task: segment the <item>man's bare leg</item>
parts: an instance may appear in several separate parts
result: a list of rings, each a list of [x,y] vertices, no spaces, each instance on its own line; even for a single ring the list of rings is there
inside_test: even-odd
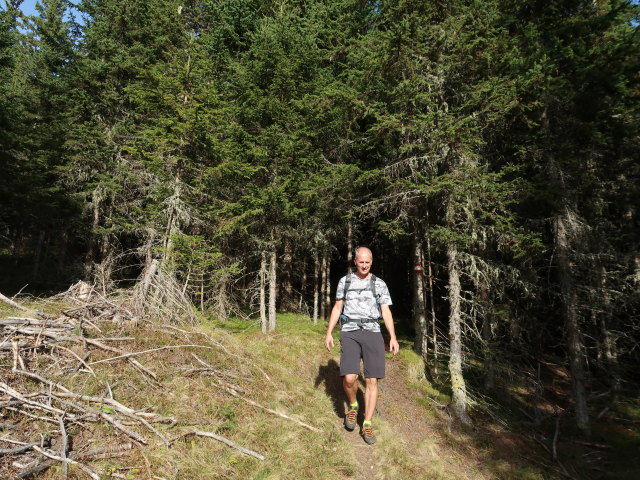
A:
[[[348,374],[343,377],[343,387],[347,398],[348,404],[355,404],[357,400],[357,396],[356,398],[358,387],[357,383],[358,375],[356,374]]]
[[[365,414],[364,421],[370,421],[374,415],[377,402],[378,394],[378,378],[365,378],[366,388],[364,397],[365,399]]]
[[[358,409],[355,405],[357,401],[357,394],[358,386],[357,384],[358,374],[348,374],[343,377],[343,385],[349,406],[347,407],[347,411],[344,420],[344,425],[347,430],[352,431],[357,427],[357,411]]]

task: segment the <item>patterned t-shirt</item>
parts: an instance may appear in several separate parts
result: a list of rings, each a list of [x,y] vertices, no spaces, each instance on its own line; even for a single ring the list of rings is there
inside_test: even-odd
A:
[[[392,305],[391,298],[386,283],[381,279],[376,277],[375,284],[376,295],[379,300],[374,299],[371,287],[371,278],[361,279],[355,274],[349,274],[352,278],[347,292],[342,314],[354,320],[379,319],[381,315],[378,305]],[[375,332],[380,332],[380,325],[378,321],[364,323],[361,328]],[[340,279],[337,289],[336,300],[342,300],[344,295],[344,289],[346,276]],[[357,322],[346,322],[342,324],[341,331],[353,331],[359,329]]]

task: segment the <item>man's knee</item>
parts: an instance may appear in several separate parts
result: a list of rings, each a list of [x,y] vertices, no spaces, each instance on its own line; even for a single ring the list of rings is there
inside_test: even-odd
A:
[[[364,379],[367,387],[373,387],[377,386],[378,382],[378,378],[370,377]]]
[[[357,374],[348,374],[343,377],[343,381],[346,386],[351,387],[356,384],[358,376]]]

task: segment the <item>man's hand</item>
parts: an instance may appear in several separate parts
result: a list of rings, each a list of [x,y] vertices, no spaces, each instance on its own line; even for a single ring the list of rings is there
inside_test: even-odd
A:
[[[391,339],[389,343],[390,351],[393,352],[394,356],[398,354],[399,350],[399,344],[396,339]]]
[[[332,333],[327,333],[325,339],[325,345],[326,349],[330,352],[331,351],[331,347],[335,346],[333,336],[330,334]]]

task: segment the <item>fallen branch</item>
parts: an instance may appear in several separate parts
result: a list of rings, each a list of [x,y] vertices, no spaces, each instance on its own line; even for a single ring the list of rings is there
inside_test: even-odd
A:
[[[181,438],[192,435],[200,436],[205,437],[212,438],[229,446],[238,450],[243,453],[254,457],[260,460],[264,461],[266,457],[254,451],[241,446],[231,441],[226,438],[211,432],[193,430],[193,431],[186,432],[173,439],[171,442],[172,443]]]
[[[126,443],[114,446],[90,450],[86,452],[73,452],[70,457],[75,460],[81,461],[112,458],[124,455],[133,448],[133,443]]]
[[[34,442],[36,443],[31,443],[18,447],[11,449],[6,449],[0,450],[0,456],[18,454],[23,453],[30,450],[35,446],[37,446],[41,444],[38,442]]]
[[[60,415],[64,414],[65,412],[59,409],[43,404],[30,400],[3,382],[0,382],[0,390],[6,392],[10,396],[16,399],[33,408]]]
[[[121,445],[117,446],[91,450],[83,453],[72,452],[70,456],[73,460],[82,461],[119,457],[127,454],[133,448],[131,443]],[[46,460],[36,464],[24,470],[17,475],[17,478],[23,479],[31,477],[46,470],[56,463],[52,460]]]
[[[233,396],[242,400],[251,405],[266,411],[273,414],[294,422],[312,431],[320,433],[324,433],[323,431],[317,428],[307,424],[286,414],[282,413],[276,411],[263,406],[252,400],[246,398],[240,395],[234,390],[219,383],[218,383],[217,387],[224,390]]]
[[[68,477],[68,461],[67,463],[68,438],[66,430],[64,423],[64,417],[60,416],[59,419],[60,431],[62,438],[62,444],[60,450],[60,456],[64,459],[63,466],[63,479],[66,480]]]
[[[95,472],[85,465],[81,463],[74,460],[58,456],[51,453],[37,446],[34,446],[33,449],[38,452],[45,456],[54,460],[68,464],[71,464],[76,466],[82,470],[94,480],[100,480],[101,477]]]
[[[145,367],[136,360],[130,357],[129,353],[117,348],[107,346],[100,342],[94,339],[79,337],[86,342],[90,344],[98,347],[104,350],[113,352],[117,353],[121,356],[124,355],[131,364],[140,371],[146,374],[152,378],[157,382],[157,375],[153,372]]]
[[[169,349],[182,348],[188,348],[190,347],[195,348],[214,349],[211,347],[206,346],[191,344],[187,345],[170,345],[152,349],[137,352],[125,353],[118,356],[91,362],[90,365],[106,362],[123,358],[128,358],[135,356],[157,351]]]
[[[0,301],[9,305],[14,308],[17,308],[23,311],[29,311],[29,309],[21,305],[5,296],[1,293],[0,294]]]

